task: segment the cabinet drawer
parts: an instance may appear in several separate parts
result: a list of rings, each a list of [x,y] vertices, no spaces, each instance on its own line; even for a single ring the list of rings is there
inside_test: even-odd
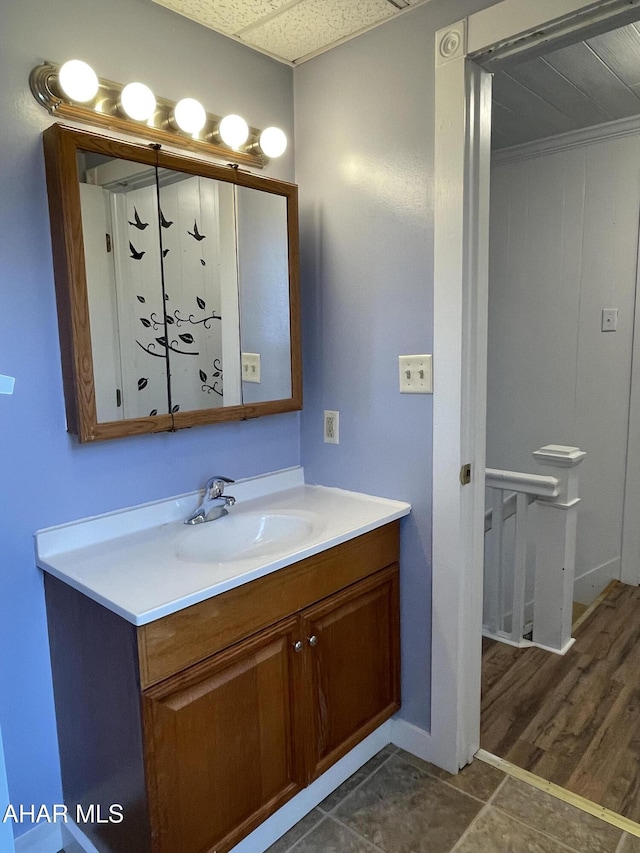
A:
[[[397,561],[399,550],[399,522],[396,521],[251,582],[143,626],[137,629],[141,684],[145,688],[300,610]]]

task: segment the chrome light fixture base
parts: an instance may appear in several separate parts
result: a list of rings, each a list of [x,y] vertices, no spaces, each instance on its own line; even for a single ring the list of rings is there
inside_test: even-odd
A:
[[[197,135],[190,135],[176,127],[173,116],[176,104],[172,101],[156,96],[156,110],[147,121],[137,121],[126,116],[119,107],[120,94],[124,86],[100,77],[96,97],[90,103],[76,103],[67,98],[58,84],[58,73],[61,66],[50,62],[46,62],[32,69],[29,82],[33,96],[50,114],[60,118],[129,134],[157,143],[215,157],[225,162],[262,169],[268,161],[257,145],[261,130],[250,127],[249,138],[241,150],[236,150],[219,141],[218,128],[222,117],[206,112],[206,124]]]

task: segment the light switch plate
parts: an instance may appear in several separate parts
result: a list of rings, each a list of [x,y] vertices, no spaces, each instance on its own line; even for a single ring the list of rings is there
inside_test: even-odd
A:
[[[433,393],[432,366],[432,355],[428,354],[420,355],[405,355],[399,356],[399,381],[401,393]]]
[[[261,358],[259,353],[246,353],[242,352],[242,380],[246,382],[257,383],[261,383]]]
[[[612,309],[603,309],[602,314],[601,329],[603,332],[610,331],[617,331],[618,319],[618,309],[610,308]]]

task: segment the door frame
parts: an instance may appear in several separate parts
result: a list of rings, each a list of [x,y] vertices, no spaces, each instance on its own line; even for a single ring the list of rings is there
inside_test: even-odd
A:
[[[636,521],[640,515],[640,344],[640,230],[639,232],[636,278],[633,336],[631,362],[631,377],[626,455],[622,532],[620,578],[622,582],[633,585],[640,585],[640,529]]]
[[[639,14],[640,0],[535,0],[505,0],[437,32],[435,46],[434,246],[434,337],[432,611],[431,732],[424,756],[453,773],[470,761],[479,747],[485,454],[489,188],[491,103],[491,63],[507,57],[545,51],[573,41],[578,33],[587,34],[623,25]],[[460,485],[461,466],[471,464],[471,484]]]

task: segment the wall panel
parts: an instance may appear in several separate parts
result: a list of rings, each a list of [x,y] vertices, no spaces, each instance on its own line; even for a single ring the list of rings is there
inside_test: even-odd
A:
[[[537,472],[530,452],[547,443],[576,444],[589,454],[580,471],[582,504],[579,513],[576,576],[603,569],[592,577],[595,586],[618,574],[620,552],[638,230],[640,203],[640,135],[607,140],[503,163],[497,157],[492,173],[487,464],[491,467]],[[606,307],[619,309],[618,332],[601,332],[601,310]]]

